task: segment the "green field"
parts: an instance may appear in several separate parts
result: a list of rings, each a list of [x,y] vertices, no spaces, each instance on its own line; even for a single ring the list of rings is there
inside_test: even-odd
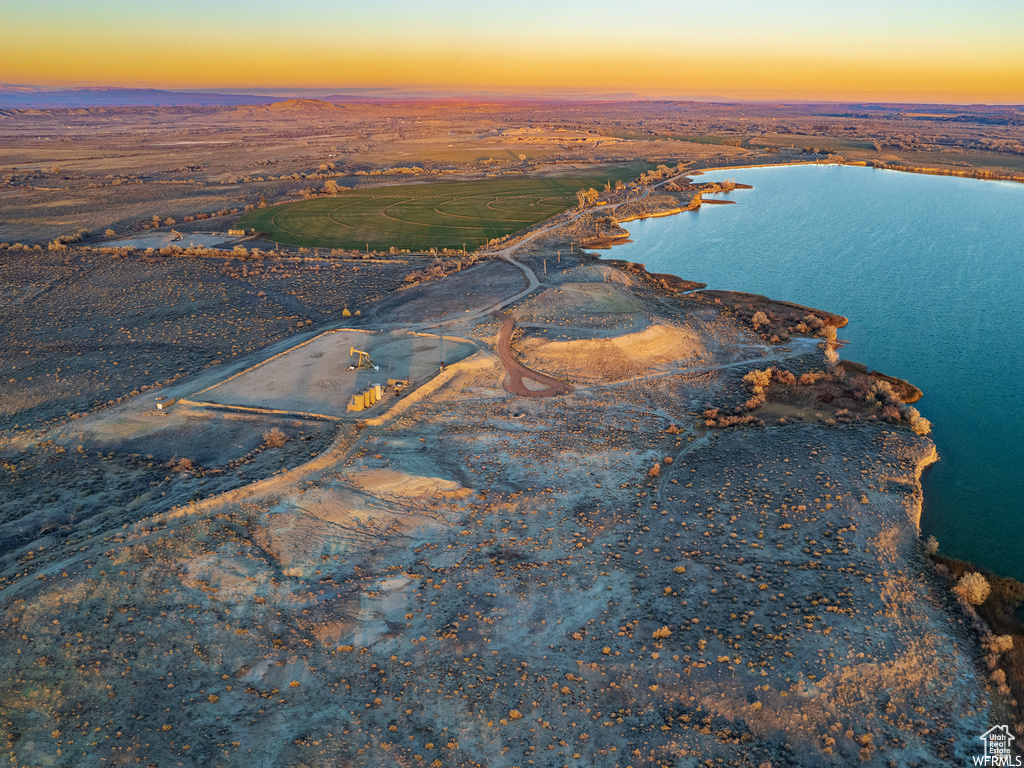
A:
[[[239,220],[239,228],[254,229],[270,240],[284,244],[312,247],[382,250],[392,247],[414,250],[437,248],[476,248],[491,239],[515,232],[560,212],[576,204],[576,191],[591,187],[603,189],[605,183],[631,179],[647,169],[647,164],[607,166],[586,175],[552,178],[506,178],[454,183],[436,182],[360,189],[330,197],[322,197],[250,211]]]

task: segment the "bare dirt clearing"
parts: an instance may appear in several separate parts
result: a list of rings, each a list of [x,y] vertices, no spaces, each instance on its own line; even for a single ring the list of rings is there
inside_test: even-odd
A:
[[[441,367],[457,362],[476,350],[470,341],[449,336],[410,333],[399,331],[388,334],[349,330],[328,331],[297,347],[193,395],[193,400],[218,404],[296,412],[342,418],[348,416],[347,407],[352,396],[375,384],[386,387],[388,379],[404,379],[415,387],[433,377]],[[379,371],[363,369],[348,370],[359,358],[350,354],[352,347],[367,352],[379,367]],[[371,410],[360,414],[361,418],[386,408],[393,400],[394,394],[390,393]]]

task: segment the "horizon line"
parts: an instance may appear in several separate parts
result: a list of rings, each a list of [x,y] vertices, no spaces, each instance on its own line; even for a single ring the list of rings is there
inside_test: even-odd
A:
[[[1024,101],[945,100],[925,100],[918,95],[902,98],[892,95],[782,96],[741,96],[724,93],[706,94],[646,94],[634,92],[579,90],[535,89],[492,91],[441,88],[431,89],[396,86],[294,86],[281,88],[258,86],[192,87],[170,87],[144,83],[132,85],[75,84],[48,85],[0,82],[0,96],[26,96],[66,92],[112,91],[151,91],[175,94],[198,94],[290,99],[297,98],[337,98],[352,97],[375,101],[451,100],[482,101],[532,101],[621,103],[642,102],[684,102],[750,104],[841,104],[979,106],[1024,108]]]

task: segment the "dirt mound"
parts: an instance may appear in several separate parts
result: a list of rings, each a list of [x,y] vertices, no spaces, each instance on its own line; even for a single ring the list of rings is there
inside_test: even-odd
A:
[[[473,491],[461,486],[457,481],[435,477],[424,477],[386,469],[379,469],[361,473],[354,473],[348,477],[350,482],[376,495],[410,497],[429,497],[440,496],[444,498],[456,498],[467,495]]]
[[[657,324],[639,332],[609,338],[566,341],[548,341],[532,337],[519,345],[525,364],[560,378],[581,382],[619,381],[648,373],[655,367],[693,358],[704,351],[704,346],[697,334],[680,328]]]

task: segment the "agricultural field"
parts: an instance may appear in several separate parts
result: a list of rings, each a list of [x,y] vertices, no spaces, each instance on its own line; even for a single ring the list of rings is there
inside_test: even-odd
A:
[[[524,179],[509,178],[453,183],[414,184],[360,189],[330,197],[323,197],[251,211],[240,219],[239,227],[256,230],[271,240],[289,245],[380,250],[393,247],[417,251],[432,248],[475,248],[491,240],[523,229],[575,205],[577,191],[591,187],[602,189],[606,183],[631,179],[646,169],[646,164],[622,164],[586,175]]]

